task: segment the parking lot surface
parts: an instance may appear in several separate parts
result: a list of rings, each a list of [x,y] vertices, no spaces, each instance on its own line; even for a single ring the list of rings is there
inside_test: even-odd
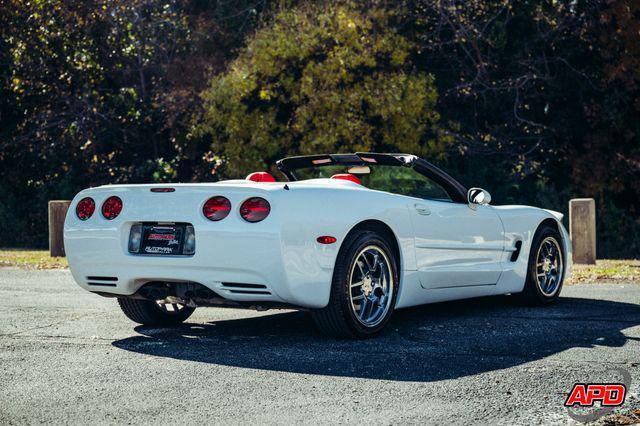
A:
[[[431,305],[398,311],[388,329],[378,338],[359,341],[334,340],[318,335],[305,312],[281,311],[255,312],[229,309],[199,308],[184,326],[167,330],[135,325],[121,313],[116,301],[87,293],[75,285],[68,271],[29,271],[4,268],[0,272],[0,424],[52,422],[81,424],[102,423],[301,423],[449,424],[470,423],[513,424],[572,423],[562,403],[575,382],[615,381],[618,368],[629,372],[632,382],[623,411],[640,408],[640,285],[579,285],[565,287],[560,303],[546,309],[516,306],[507,296]]]

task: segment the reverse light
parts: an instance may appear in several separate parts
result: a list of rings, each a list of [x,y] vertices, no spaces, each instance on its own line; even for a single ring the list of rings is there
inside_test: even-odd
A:
[[[253,223],[261,221],[269,215],[270,211],[270,205],[267,200],[259,197],[250,198],[243,202],[240,208],[240,214],[244,220],[248,221]]]
[[[115,196],[110,196],[112,197],[107,198],[102,205],[102,213],[103,217],[109,220],[113,220],[119,215],[121,211],[123,206],[123,202],[119,197]]]
[[[187,225],[185,228],[185,238],[183,248],[183,255],[193,255],[195,252],[195,236],[194,227],[191,225]]]
[[[206,218],[212,221],[218,221],[223,219],[227,217],[231,209],[231,204],[229,200],[225,197],[221,196],[215,196],[206,201],[203,207],[203,213]]]
[[[317,242],[321,244],[332,244],[336,242],[337,241],[336,237],[330,236],[321,236],[317,238]]]
[[[138,253],[139,251],[142,238],[142,224],[135,224],[131,227],[128,248],[129,253]]]
[[[93,199],[89,197],[84,197],[86,198],[81,199],[76,206],[76,214],[79,219],[84,221],[91,217],[95,210],[95,203]]]

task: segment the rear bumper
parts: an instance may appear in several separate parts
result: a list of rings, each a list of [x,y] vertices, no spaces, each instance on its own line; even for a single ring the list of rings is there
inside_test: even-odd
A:
[[[130,254],[127,249],[129,234],[132,225],[141,221],[118,220],[108,221],[100,217],[81,222],[72,213],[67,216],[64,234],[66,251],[70,269],[75,280],[81,287],[89,291],[133,296],[144,284],[151,282],[194,282],[204,285],[225,299],[240,302],[275,302],[307,308],[320,308],[326,306],[329,296],[333,262],[328,260],[321,248],[309,243],[303,246],[283,241],[276,215],[256,224],[248,224],[240,219],[231,216],[220,222],[211,222],[197,216],[181,217],[175,221],[193,223],[196,237],[196,248],[194,256],[159,256]],[[222,283],[253,284],[242,288],[230,288]]]

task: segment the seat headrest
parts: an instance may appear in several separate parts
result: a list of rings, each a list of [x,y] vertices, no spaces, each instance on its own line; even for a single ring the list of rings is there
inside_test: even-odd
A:
[[[336,174],[332,176],[331,175],[331,179],[337,179],[346,180],[362,185],[362,184],[361,180],[352,174],[351,174],[345,173],[347,174]]]
[[[246,178],[246,180],[248,180],[256,182],[276,182],[276,180],[270,173],[266,172],[256,172],[249,174]]]

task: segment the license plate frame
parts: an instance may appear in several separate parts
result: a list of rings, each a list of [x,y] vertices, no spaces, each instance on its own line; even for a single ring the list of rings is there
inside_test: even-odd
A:
[[[138,254],[157,256],[175,256],[183,255],[183,250],[186,224],[142,224],[142,237]]]

